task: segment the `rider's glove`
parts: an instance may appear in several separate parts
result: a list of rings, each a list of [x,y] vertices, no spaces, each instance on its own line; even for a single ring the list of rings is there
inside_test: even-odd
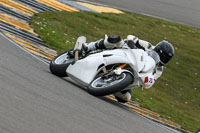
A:
[[[88,45],[87,43],[83,43],[82,46],[82,50],[86,52],[90,51],[89,50]]]

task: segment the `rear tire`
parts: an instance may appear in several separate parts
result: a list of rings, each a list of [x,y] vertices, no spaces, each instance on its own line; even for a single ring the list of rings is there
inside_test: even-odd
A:
[[[88,87],[88,92],[93,95],[96,96],[103,96],[115,93],[116,92],[118,92],[122,90],[132,83],[133,79],[132,75],[131,74],[126,72],[127,73],[120,73],[122,74],[118,75],[117,74],[118,78],[117,80],[113,80],[111,76],[111,79],[103,79],[102,76],[100,77],[95,78],[90,84]],[[105,80],[112,80],[110,81],[106,82],[108,81]]]
[[[60,77],[66,77],[68,76],[66,72],[66,70],[70,64],[74,63],[74,61],[75,63],[74,58],[70,58],[69,54],[68,56],[68,51],[67,51],[63,53],[62,53],[54,58],[50,63],[49,68],[52,74],[53,74]]]

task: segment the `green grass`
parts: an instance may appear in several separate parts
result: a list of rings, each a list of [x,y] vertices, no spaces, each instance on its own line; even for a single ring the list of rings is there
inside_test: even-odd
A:
[[[44,12],[46,13],[36,14],[32,19],[31,24],[35,31],[40,37],[45,42],[52,48],[56,49],[59,53],[67,50],[73,48],[75,42],[77,37],[83,35],[87,37],[87,42],[97,40],[104,37],[104,34],[117,34],[124,38],[129,34],[135,35],[141,39],[146,40],[155,45],[160,41],[165,39],[172,43],[175,48],[175,55],[168,65],[165,68],[162,76],[151,89],[143,90],[140,88],[134,88],[132,96],[134,100],[138,101],[142,106],[152,110],[160,114],[166,118],[170,119],[178,123],[187,130],[194,131],[200,128],[200,66],[200,29],[188,26],[162,20],[155,18],[129,13],[118,15],[120,14],[112,14],[104,13],[100,14],[89,12],[70,13],[68,12]]]

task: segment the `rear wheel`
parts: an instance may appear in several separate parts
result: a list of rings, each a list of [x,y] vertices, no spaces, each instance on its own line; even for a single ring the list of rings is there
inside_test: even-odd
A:
[[[70,58],[70,56],[68,54],[69,51],[65,52],[55,57],[50,63],[49,67],[51,72],[55,75],[61,77],[67,77],[67,76],[66,70],[70,64],[74,63],[74,58]]]
[[[115,73],[111,74],[105,74],[110,76],[105,76],[105,75],[98,77],[93,80],[88,87],[88,92],[93,95],[96,96],[102,96],[112,94],[114,93],[122,90],[132,83],[133,79],[133,78],[130,73],[121,73],[120,75],[116,75]]]

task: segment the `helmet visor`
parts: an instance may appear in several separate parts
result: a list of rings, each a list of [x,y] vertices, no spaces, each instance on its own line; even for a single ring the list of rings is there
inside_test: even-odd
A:
[[[167,55],[169,54],[163,53],[162,53],[160,57],[160,59],[162,63],[163,64],[167,64],[172,57],[172,56]]]

